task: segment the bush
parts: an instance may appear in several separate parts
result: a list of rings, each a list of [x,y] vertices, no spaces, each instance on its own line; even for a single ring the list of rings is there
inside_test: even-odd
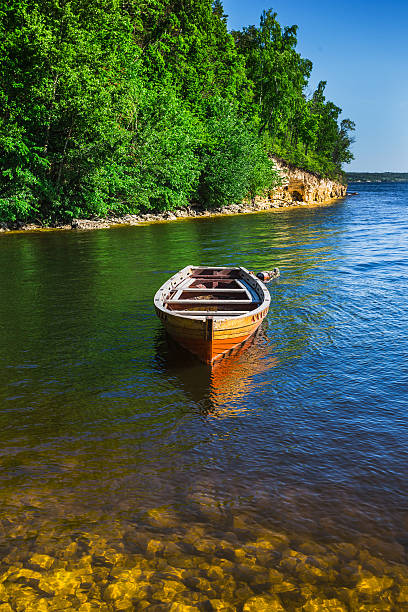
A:
[[[202,168],[197,195],[198,200],[205,206],[216,207],[242,201],[248,194],[252,197],[277,183],[278,176],[266,154],[256,134],[250,130],[239,116],[235,106],[220,99],[216,99],[208,103],[205,121],[205,140],[201,150],[201,160]]]
[[[100,164],[95,164],[95,158],[88,174],[82,177],[80,185],[81,203],[87,214],[128,213],[136,213],[142,210],[168,210],[188,205],[190,196],[197,187],[200,170],[200,163],[196,152],[200,137],[200,129],[199,122],[175,95],[171,87],[162,87],[154,89],[140,89],[132,104],[132,117],[126,122],[130,129],[122,128],[114,146],[107,147],[100,160]],[[69,199],[75,202],[75,193],[71,193]]]
[[[186,104],[177,98],[172,88],[169,86],[151,91],[146,91],[140,107],[137,133],[135,135],[135,147],[132,160],[138,177],[139,191],[134,197],[134,203],[138,208],[167,210],[187,206],[192,195],[197,188],[201,167],[198,151],[201,140],[201,127],[199,121],[189,110]]]

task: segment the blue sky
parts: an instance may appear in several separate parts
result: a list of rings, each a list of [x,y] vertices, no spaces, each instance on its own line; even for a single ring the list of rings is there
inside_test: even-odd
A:
[[[408,172],[408,0],[391,0],[386,3],[364,0],[334,2],[319,0],[276,0],[270,3],[266,0],[223,0],[224,10],[229,15],[228,22],[229,29],[240,29],[244,26],[258,24],[262,11],[271,8],[278,13],[278,20],[282,26],[298,24],[298,49],[301,54],[311,60],[314,66],[310,86],[311,92],[320,80],[327,80],[326,96],[343,109],[343,117],[348,117],[356,122],[356,141],[352,148],[355,160],[344,169],[358,171],[393,171]]]

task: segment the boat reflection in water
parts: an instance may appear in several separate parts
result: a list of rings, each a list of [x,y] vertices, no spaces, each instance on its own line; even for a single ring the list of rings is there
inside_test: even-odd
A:
[[[180,389],[194,402],[199,409],[201,414],[214,418],[229,417],[247,412],[251,409],[247,402],[242,402],[243,398],[251,393],[256,388],[269,382],[262,376],[260,380],[256,380],[258,375],[262,375],[277,365],[278,359],[270,354],[271,346],[262,327],[243,344],[238,347],[235,351],[212,366],[204,364],[193,355],[184,349],[167,334],[163,328],[159,330],[156,337],[156,364],[165,376],[173,380],[180,385]]]

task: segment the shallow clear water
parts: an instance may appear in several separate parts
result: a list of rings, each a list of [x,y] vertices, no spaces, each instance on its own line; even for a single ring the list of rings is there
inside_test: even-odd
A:
[[[333,205],[85,232],[46,232],[0,236],[0,416],[1,572],[0,599],[14,610],[100,609],[203,610],[402,610],[408,608],[408,509],[406,488],[408,449],[407,397],[408,184],[361,184],[348,186],[360,194]],[[211,371],[168,340],[153,310],[153,293],[173,273],[189,263],[246,267],[255,271],[280,267],[281,279],[269,285],[272,300],[269,316],[250,346]]]

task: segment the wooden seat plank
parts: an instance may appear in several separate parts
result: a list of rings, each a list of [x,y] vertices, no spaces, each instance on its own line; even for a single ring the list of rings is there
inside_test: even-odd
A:
[[[213,300],[175,299],[169,299],[165,300],[165,304],[176,305],[176,304],[183,305],[204,305],[209,306],[224,305],[235,305],[233,304],[242,305],[256,304],[258,303],[248,299],[244,300]]]
[[[177,290],[175,294],[171,299],[175,300],[179,300],[180,296],[184,293],[189,293],[187,292],[194,293],[209,294],[216,293],[241,293],[248,296],[250,299],[250,294],[243,289],[239,288],[233,289],[211,288],[203,288],[205,289],[193,287],[192,288],[188,287],[189,288],[182,288]]]
[[[183,288],[182,292],[191,292],[210,293],[214,292],[235,293],[246,293],[246,291],[242,288],[229,289],[217,288],[205,288],[189,287],[184,289]]]
[[[244,314],[248,314],[251,312],[246,310],[240,311],[194,311],[182,310],[180,311],[174,310],[168,312],[172,314],[183,315],[188,317],[195,316],[224,316],[228,317],[233,316],[238,316]]]

